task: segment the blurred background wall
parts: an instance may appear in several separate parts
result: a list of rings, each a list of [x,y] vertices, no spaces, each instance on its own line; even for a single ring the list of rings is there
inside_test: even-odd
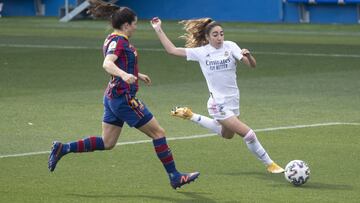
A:
[[[154,0],[119,0],[117,4],[123,6],[127,6],[136,11],[140,19],[150,19],[156,15],[163,19],[172,20],[177,20],[204,17],[208,16],[219,21],[254,22],[277,23],[296,23],[300,22],[321,23],[343,23],[348,24],[359,23],[360,10],[359,8],[360,0],[225,0],[221,1],[217,0]],[[11,16],[57,16],[59,17],[64,15],[65,0],[0,0],[4,4],[1,13],[2,17]],[[71,10],[85,0],[67,0]]]

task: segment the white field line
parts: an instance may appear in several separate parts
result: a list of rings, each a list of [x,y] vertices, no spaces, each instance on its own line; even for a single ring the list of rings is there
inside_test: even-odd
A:
[[[352,58],[360,58],[360,54],[346,54],[326,53],[306,53],[286,52],[271,52],[255,51],[252,53],[256,54],[271,55],[293,56],[302,56],[323,57],[333,57]],[[4,47],[25,48],[43,48],[64,49],[92,49],[96,50],[101,48],[97,47],[77,46],[72,46],[52,45],[41,45],[21,44],[0,44],[0,47]],[[157,48],[139,48],[139,51],[148,51],[163,52],[164,50],[165,49]]]
[[[327,123],[322,123],[303,125],[298,125],[290,126],[276,127],[270,128],[256,129],[253,131],[258,132],[265,132],[281,130],[292,129],[306,128],[317,127],[325,126],[346,125],[353,125],[360,126],[360,123],[356,123],[336,122],[331,122]],[[49,151],[42,151],[38,152],[34,152],[24,153],[14,154],[0,155],[0,158],[19,157],[30,156],[44,154],[48,154],[51,152]],[[181,137],[177,137],[167,138],[168,141],[178,140],[193,139],[203,138],[208,137],[214,136],[217,134],[211,133],[207,134],[195,135]],[[126,142],[120,142],[115,145],[121,145],[131,145],[135,144],[148,143],[153,141],[149,139],[147,140],[132,141]]]

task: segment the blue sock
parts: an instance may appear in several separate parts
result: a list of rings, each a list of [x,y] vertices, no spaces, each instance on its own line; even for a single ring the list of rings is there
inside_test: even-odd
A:
[[[165,169],[169,175],[176,173],[178,173],[177,169],[176,169],[174,160],[170,149],[167,144],[166,137],[164,137],[159,139],[153,140],[153,144],[157,155],[160,160],[162,163]]]
[[[73,142],[67,143],[68,144],[63,144],[62,153],[65,154],[72,152],[76,153],[79,152],[91,152],[97,150],[103,150],[105,149],[104,144],[102,137],[98,137],[93,136]]]

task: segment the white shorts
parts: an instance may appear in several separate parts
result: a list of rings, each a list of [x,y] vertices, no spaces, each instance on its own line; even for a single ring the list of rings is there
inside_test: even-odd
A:
[[[236,117],[240,115],[239,102],[239,97],[232,97],[224,99],[215,99],[211,96],[210,95],[207,105],[208,111],[210,116],[214,118],[216,120],[224,120],[232,116],[236,116]]]

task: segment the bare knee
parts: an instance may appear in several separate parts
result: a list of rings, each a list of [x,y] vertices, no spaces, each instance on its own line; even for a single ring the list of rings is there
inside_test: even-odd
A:
[[[154,139],[158,139],[161,138],[165,136],[165,130],[161,127],[159,125],[159,127],[153,130],[151,134],[153,134],[150,136]]]
[[[114,141],[110,139],[106,139],[103,137],[104,146],[105,150],[109,150],[113,149],[116,145],[116,141]]]
[[[222,137],[226,139],[232,139],[234,137],[234,133],[222,133]]]
[[[221,136],[226,139],[231,139],[233,138],[235,133],[232,131],[224,127],[223,127],[221,132]]]
[[[118,139],[120,135],[121,131],[122,128],[118,126],[113,125],[105,123],[103,123],[103,128],[102,137],[104,145],[105,150],[109,150],[113,149],[116,145]]]

